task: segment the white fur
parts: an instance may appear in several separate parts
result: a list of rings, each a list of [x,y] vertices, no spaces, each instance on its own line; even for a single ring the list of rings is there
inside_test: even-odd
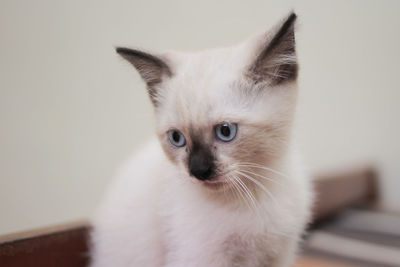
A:
[[[244,239],[255,236],[264,236],[265,251],[258,251],[250,247],[245,249],[248,256],[248,264],[240,266],[264,266],[259,264],[260,258],[270,257],[278,263],[269,266],[288,266],[292,263],[297,244],[309,215],[308,208],[311,200],[309,184],[300,163],[292,156],[285,168],[290,172],[287,180],[280,181],[283,185],[272,192],[279,204],[279,208],[269,201],[265,202],[263,222],[248,212],[241,213],[224,209],[203,196],[198,184],[181,182],[183,178],[167,160],[157,141],[155,140],[127,162],[121,170],[99,212],[93,222],[95,229],[92,236],[94,245],[92,266],[100,267],[113,266],[202,266],[235,266],[231,263],[225,261],[227,251],[221,250],[221,245],[231,234],[238,234]],[[263,255],[255,258],[254,253]]]
[[[310,216],[310,205],[312,198],[310,183],[297,156],[292,139],[291,127],[297,91],[295,81],[272,88],[250,88],[242,73],[251,62],[260,38],[255,38],[250,41],[234,47],[189,54],[167,53],[163,57],[168,59],[174,75],[159,86],[157,97],[160,105],[156,110],[158,140],[154,139],[125,164],[118,174],[93,220],[92,245],[92,267],[162,266],[166,267],[209,266],[259,266],[282,267],[292,264],[299,241]],[[172,127],[180,129],[190,142],[187,130],[188,125],[198,125],[203,132],[212,131],[212,125],[223,121],[233,121],[239,124],[237,140],[224,144],[216,142],[221,168],[225,170],[235,166],[235,161],[230,156],[236,145],[246,141],[246,134],[255,130],[250,125],[285,125],[284,130],[286,137],[284,147],[267,132],[261,132],[266,147],[272,146],[275,155],[265,166],[274,170],[266,172],[262,170],[256,173],[274,180],[268,181],[253,176],[269,193],[262,191],[259,186],[248,187],[254,196],[253,203],[247,194],[244,206],[236,205],[246,193],[242,190],[242,197],[236,197],[224,191],[213,192],[188,174],[185,164],[186,151],[169,146],[165,132]],[[260,90],[260,94],[244,93],[240,90]],[[166,157],[166,153],[172,153],[176,163]]]

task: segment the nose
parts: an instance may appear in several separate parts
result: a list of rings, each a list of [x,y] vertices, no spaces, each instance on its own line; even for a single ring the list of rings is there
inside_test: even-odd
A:
[[[202,181],[211,179],[215,168],[214,165],[213,160],[212,158],[200,153],[195,153],[197,154],[192,154],[189,161],[189,168],[191,175]]]

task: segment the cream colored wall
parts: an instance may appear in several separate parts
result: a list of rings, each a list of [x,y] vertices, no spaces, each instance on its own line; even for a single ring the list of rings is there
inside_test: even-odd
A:
[[[105,1],[1,0],[0,5],[0,233],[11,232],[86,217],[93,211],[117,165],[147,139],[153,128],[153,115],[144,87],[137,74],[113,52],[114,45],[126,45],[155,50],[166,49],[195,50],[235,43],[254,33],[265,30],[294,7],[299,16],[298,47],[301,69],[300,77],[299,140],[311,170],[315,171],[367,162],[376,162],[382,175],[382,188],[385,208],[400,210],[399,118],[400,110],[398,103],[400,98],[398,76],[400,57],[400,20],[398,16],[400,1],[308,1],[296,2],[244,1]]]

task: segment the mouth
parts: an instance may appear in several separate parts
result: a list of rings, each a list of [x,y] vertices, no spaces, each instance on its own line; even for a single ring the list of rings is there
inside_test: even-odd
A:
[[[226,180],[218,179],[217,180],[213,180],[203,181],[202,184],[206,187],[213,190],[219,190],[229,185],[229,184]]]

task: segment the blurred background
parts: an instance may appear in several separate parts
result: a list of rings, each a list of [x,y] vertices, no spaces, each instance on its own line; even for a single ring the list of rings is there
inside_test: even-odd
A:
[[[153,113],[144,85],[135,70],[115,54],[114,46],[127,46],[145,49],[149,51],[172,50],[192,51],[237,43],[258,32],[266,31],[293,8],[298,15],[297,43],[300,66],[300,94],[297,125],[298,140],[311,174],[357,165],[370,164],[376,166],[380,176],[381,208],[391,212],[400,212],[400,119],[400,87],[399,83],[400,41],[400,1],[279,1],[194,1],[108,1],[0,0],[0,234],[29,229],[88,217],[92,213],[119,164],[148,139],[153,131]]]

